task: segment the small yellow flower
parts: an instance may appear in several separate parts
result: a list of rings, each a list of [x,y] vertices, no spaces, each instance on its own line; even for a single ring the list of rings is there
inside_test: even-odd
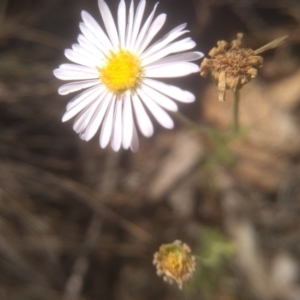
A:
[[[172,243],[168,244],[164,244],[160,246],[159,251],[154,254],[153,264],[156,265],[158,275],[163,277],[163,279],[171,284],[175,281],[178,285],[181,290],[183,285],[190,280],[195,270],[196,263],[195,258],[191,253],[190,247],[186,244],[178,240],[177,240]]]
[[[204,58],[200,66],[201,67],[200,76],[206,77],[209,73],[218,87],[218,95],[219,101],[225,101],[225,90],[228,89],[235,91],[242,88],[242,86],[246,84],[257,76],[257,69],[263,66],[263,58],[257,54],[261,53],[269,49],[275,48],[285,41],[287,36],[281,37],[256,50],[253,50],[249,48],[242,48],[240,47],[243,34],[238,32],[236,41],[235,39],[229,44],[225,41],[218,41],[216,46],[209,53],[210,59]]]

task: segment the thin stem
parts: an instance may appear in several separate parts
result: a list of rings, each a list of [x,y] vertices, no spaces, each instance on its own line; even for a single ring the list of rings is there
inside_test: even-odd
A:
[[[237,91],[233,91],[233,119],[232,130],[235,135],[239,130],[239,122],[238,118],[239,110],[239,90],[235,90]]]
[[[177,119],[192,129],[197,132],[204,133],[208,132],[207,131],[207,129],[206,129],[200,125],[189,119],[185,116],[179,112],[177,112],[174,114]]]

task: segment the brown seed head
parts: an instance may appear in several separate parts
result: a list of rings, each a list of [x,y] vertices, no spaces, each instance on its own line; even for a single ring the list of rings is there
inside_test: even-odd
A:
[[[191,253],[190,247],[186,244],[178,240],[177,240],[172,243],[168,244],[164,244],[160,246],[159,251],[154,254],[153,264],[156,265],[158,275],[163,277],[164,280],[172,284],[174,280],[178,285],[181,290],[184,283],[185,284],[192,276],[195,270],[196,263],[195,258]]]
[[[237,39],[232,41],[230,45],[225,41],[217,41],[217,47],[212,48],[209,53],[210,59],[204,58],[200,66],[201,67],[200,76],[206,77],[209,73],[218,87],[219,101],[225,101],[225,90],[228,89],[235,91],[239,89],[257,76],[257,69],[263,66],[263,57],[256,55],[268,50],[280,46],[289,36],[283,36],[274,40],[258,49],[254,51],[255,50],[244,48],[240,48],[241,42],[243,36],[242,32],[237,34]]]
[[[225,100],[225,90],[228,89],[235,91],[240,88],[251,80],[256,77],[257,73],[256,69],[261,67],[263,63],[263,57],[255,55],[255,53],[252,49],[240,48],[242,36],[243,36],[242,32],[237,34],[237,39],[232,41],[230,45],[224,41],[218,41],[216,46],[209,53],[210,59],[205,58],[201,64],[200,76],[206,77],[209,73],[218,86],[219,98],[220,102]]]

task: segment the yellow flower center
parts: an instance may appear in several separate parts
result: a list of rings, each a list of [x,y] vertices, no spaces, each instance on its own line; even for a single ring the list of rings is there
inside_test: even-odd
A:
[[[196,263],[195,258],[191,253],[190,247],[186,244],[178,240],[177,240],[172,243],[168,244],[164,244],[160,246],[159,251],[154,254],[153,262],[156,266],[157,270],[157,274],[164,277],[164,280],[167,280],[171,284],[174,280],[178,285],[181,290],[183,284],[190,280],[195,270]]]
[[[110,52],[110,56],[107,59],[107,63],[101,68],[97,68],[99,72],[99,78],[104,85],[112,92],[117,93],[122,93],[128,90],[134,90],[140,85],[143,71],[141,65],[140,61],[137,56],[126,50],[121,49],[117,52]]]
[[[180,253],[169,253],[169,254],[165,256],[163,261],[162,262],[164,269],[168,276],[171,276],[176,278],[180,278],[184,268],[183,258],[181,254],[180,256]]]

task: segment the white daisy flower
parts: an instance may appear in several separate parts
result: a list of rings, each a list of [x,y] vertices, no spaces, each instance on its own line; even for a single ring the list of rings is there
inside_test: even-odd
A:
[[[158,3],[143,24],[142,23],[146,4],[146,0],[141,0],[135,11],[133,0],[131,2],[127,13],[125,1],[121,0],[119,4],[116,25],[106,2],[102,0],[97,0],[105,28],[106,33],[89,13],[82,11],[83,22],[79,24],[81,32],[78,37],[78,44],[74,44],[71,49],[65,49],[65,56],[76,64],[63,64],[54,70],[54,75],[61,80],[72,80],[73,82],[62,85],[58,90],[59,94],[64,95],[84,89],[81,93],[74,97],[68,104],[62,119],[63,123],[77,115],[73,127],[83,140],[89,141],[101,127],[99,144],[103,149],[111,142],[112,150],[117,151],[122,147],[126,149],[130,148],[134,152],[138,150],[138,139],[136,125],[144,136],[149,137],[153,134],[153,124],[148,114],[151,112],[154,118],[165,128],[173,128],[174,122],[165,110],[177,111],[177,105],[174,100],[187,103],[195,100],[194,95],[177,87],[163,83],[155,78],[168,78],[185,76],[192,73],[199,72],[199,66],[190,62],[199,59],[204,55],[200,52],[183,52],[195,48],[195,42],[189,38],[185,38],[175,41],[179,37],[188,32],[185,28],[186,24],[178,26],[163,37],[150,45],[153,40],[164,24],[166,19],[166,14],[161,14],[154,18],[155,11]]]

